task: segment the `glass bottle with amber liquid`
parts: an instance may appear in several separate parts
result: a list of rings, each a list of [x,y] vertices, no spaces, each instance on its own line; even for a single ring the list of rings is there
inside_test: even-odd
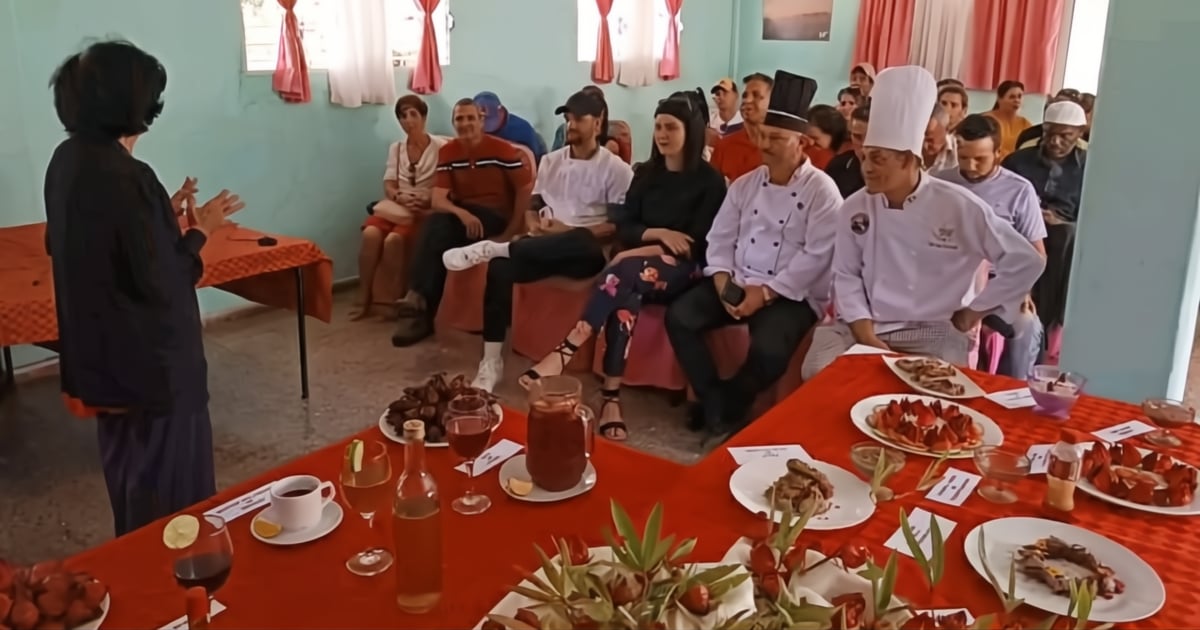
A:
[[[405,456],[404,470],[399,479],[393,507],[393,531],[397,602],[399,608],[405,613],[416,614],[428,612],[439,602],[443,588],[443,555],[440,498],[435,481],[425,466],[425,440],[424,423],[420,420],[409,420],[404,423]]]
[[[1077,484],[1081,476],[1082,460],[1077,445],[1078,440],[1075,434],[1068,430],[1063,430],[1060,435],[1060,440],[1051,450],[1048,456],[1046,477],[1047,485],[1046,494],[1043,501],[1043,508],[1049,515],[1059,520],[1069,521],[1075,505],[1074,497]]]

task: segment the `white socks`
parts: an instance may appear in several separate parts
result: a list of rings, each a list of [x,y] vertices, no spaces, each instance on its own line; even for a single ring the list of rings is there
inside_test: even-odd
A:
[[[484,342],[484,351],[483,358],[486,360],[495,360],[502,359],[503,342]]]

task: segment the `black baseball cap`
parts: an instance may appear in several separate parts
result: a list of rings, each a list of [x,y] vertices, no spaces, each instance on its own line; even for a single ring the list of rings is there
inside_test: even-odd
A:
[[[603,114],[604,106],[599,100],[583,91],[579,91],[571,95],[565,104],[558,107],[555,111],[555,115],[562,115],[568,112],[576,116],[593,116],[598,117]]]

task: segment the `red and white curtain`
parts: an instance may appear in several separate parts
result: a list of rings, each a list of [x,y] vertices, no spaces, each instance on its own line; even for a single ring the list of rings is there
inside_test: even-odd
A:
[[[909,63],[924,67],[936,78],[956,78],[960,76],[968,53],[968,44],[974,0],[915,0]]]
[[[976,0],[971,30],[973,34],[968,61],[963,73],[963,80],[969,88],[992,89],[1002,81],[1013,79],[1023,83],[1027,92],[1048,94],[1051,90],[1064,11],[1065,0]]]
[[[614,57],[609,22],[614,0],[595,0],[599,15],[596,56],[592,64],[591,74],[593,81],[598,84],[612,83],[614,76]]]
[[[856,40],[852,65],[870,63],[878,70],[897,65],[907,65],[909,56],[911,40],[913,36],[913,21],[915,0],[862,0],[860,8]]]
[[[664,80],[673,80],[680,77],[680,53],[679,16],[684,0],[664,0],[669,19],[664,47],[658,70],[660,78]]]
[[[303,44],[302,32],[294,10],[297,0],[277,0],[284,12],[278,47],[277,62],[273,77],[273,89],[287,103],[307,103],[311,101],[311,89],[307,62]]]
[[[410,86],[413,92],[420,94],[434,94],[440,91],[443,79],[435,28],[433,21],[434,12],[440,4],[440,0],[413,0],[419,10],[423,12],[423,25],[421,45],[417,63],[411,77]]]

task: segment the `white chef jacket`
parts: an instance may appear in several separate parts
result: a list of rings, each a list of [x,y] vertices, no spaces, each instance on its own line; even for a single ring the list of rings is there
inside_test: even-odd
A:
[[[861,190],[847,198],[840,213],[833,267],[835,301],[839,318],[847,323],[865,319],[874,320],[877,334],[924,323],[949,321],[954,312],[965,306],[980,312],[995,312],[1009,322],[1019,313],[1019,305],[1040,275],[1045,263],[1031,244],[985,202],[963,187],[921,173],[919,185],[900,210],[888,208],[885,196]],[[974,276],[984,260],[991,261],[996,274],[977,296],[973,293]]]
[[[807,300],[817,314],[824,313],[830,300],[831,269],[841,196],[832,178],[807,159],[793,174],[787,185],[770,184],[768,167],[762,165],[734,181],[728,190],[707,237],[707,265],[704,272],[708,277],[725,271],[740,285],[765,285],[781,296],[796,301]]]
[[[623,203],[633,175],[632,168],[618,157],[602,146],[590,159],[573,159],[570,154],[571,147],[567,146],[546,154],[541,159],[532,193],[541,196],[552,217],[572,227],[584,227],[597,225],[607,222],[607,203]]]

